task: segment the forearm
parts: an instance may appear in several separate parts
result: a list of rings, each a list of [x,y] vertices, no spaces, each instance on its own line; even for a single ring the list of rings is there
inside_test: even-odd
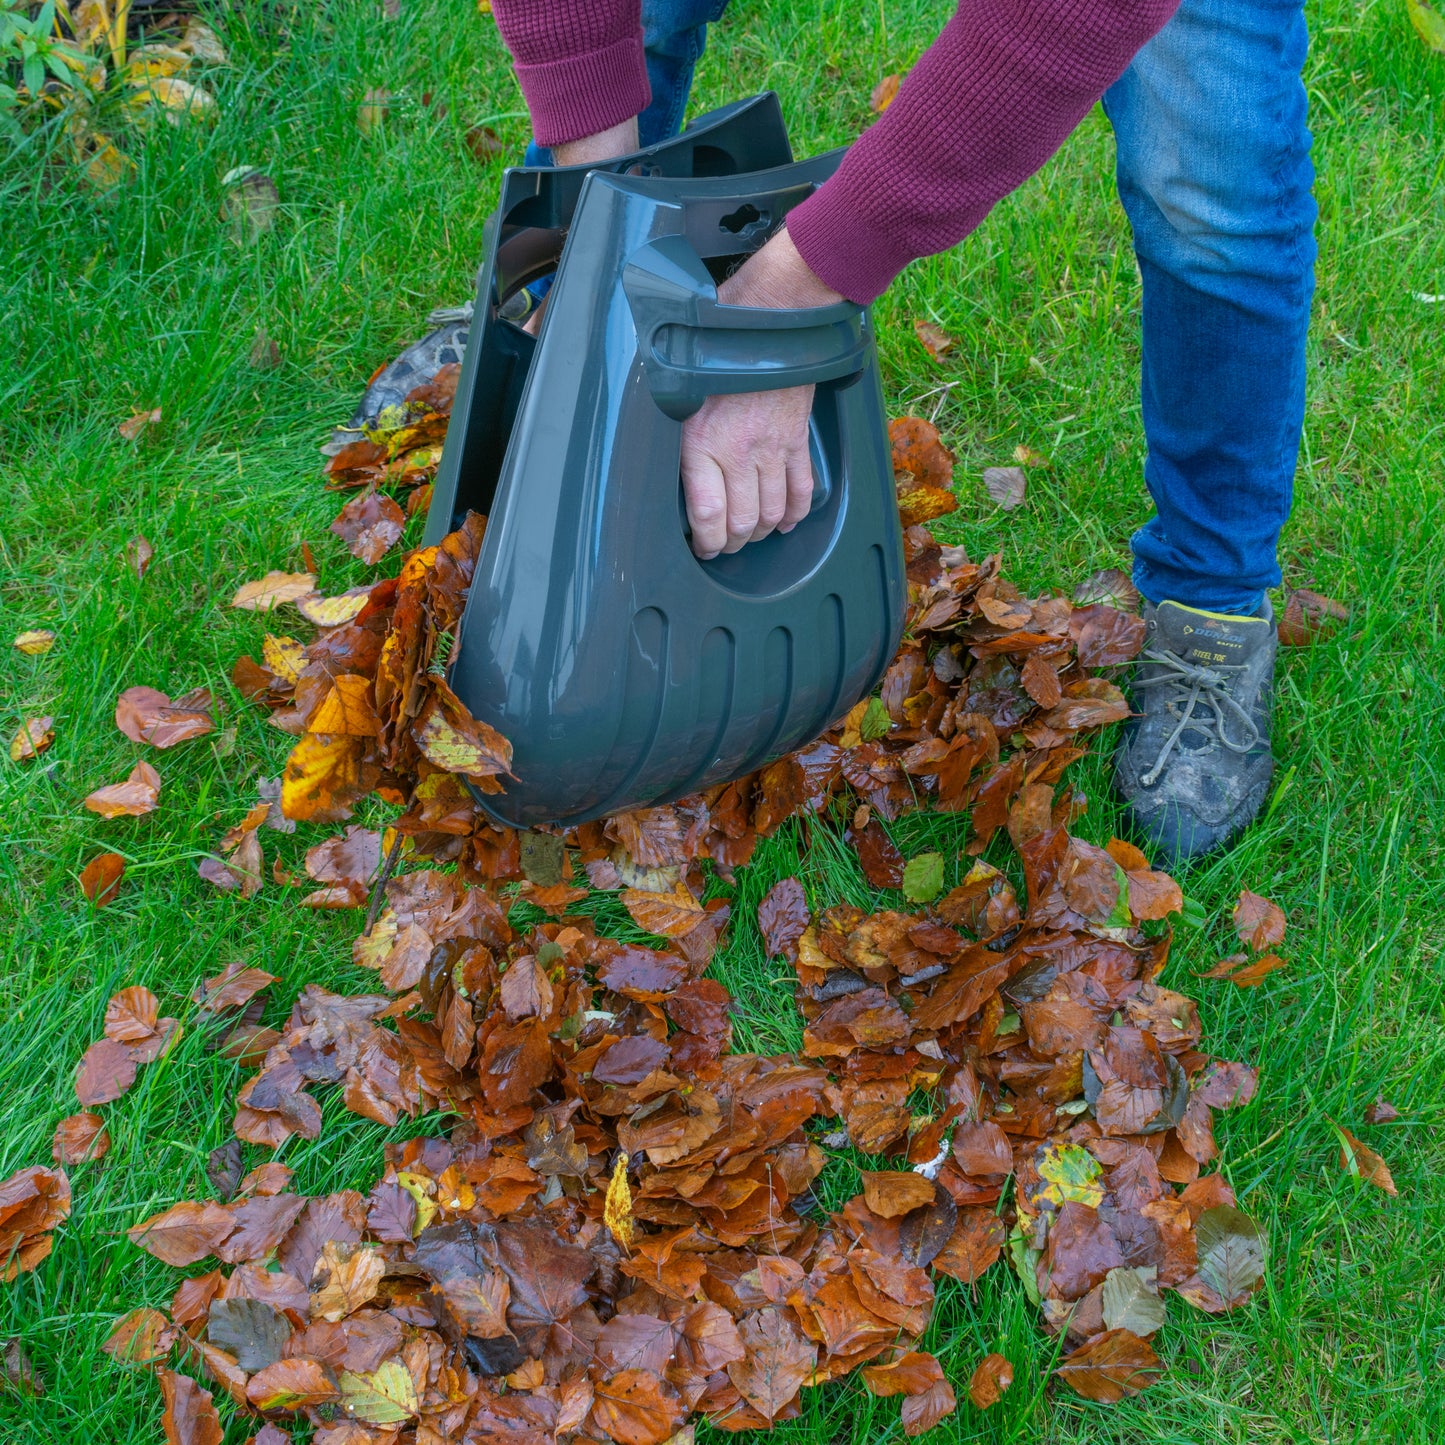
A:
[[[494,0],[493,8],[500,33],[509,50],[531,116],[535,138],[540,144],[555,147],[607,132],[636,117],[650,100],[643,49],[639,0]]]
[[[952,247],[980,223],[994,204],[1042,166],[1176,7],[1177,0],[962,0],[957,13],[908,76],[891,107],[850,149],[835,176],[788,216],[788,229],[804,261],[830,287],[858,302],[872,301],[910,260]]]

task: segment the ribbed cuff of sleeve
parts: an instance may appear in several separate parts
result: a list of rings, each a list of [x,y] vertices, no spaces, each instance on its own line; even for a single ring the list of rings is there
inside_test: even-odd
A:
[[[787,214],[787,230],[802,258],[821,281],[857,304],[868,305],[886,290],[898,273],[915,258],[896,227],[869,218],[867,201],[870,188],[855,184],[856,173],[846,159],[838,172]]]
[[[551,62],[514,66],[529,110],[537,143],[546,146],[559,145],[601,132],[640,113],[651,100],[640,28],[637,33],[596,51]]]

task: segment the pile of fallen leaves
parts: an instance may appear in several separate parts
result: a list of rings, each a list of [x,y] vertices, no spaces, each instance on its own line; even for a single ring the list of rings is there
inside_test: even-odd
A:
[[[221,1263],[181,1283],[167,1313],[141,1308],[119,1322],[108,1352],[159,1373],[171,1439],[219,1441],[213,1395],[168,1362],[202,1371],[242,1409],[268,1421],[257,1441],[286,1440],[274,1422],[306,1417],[319,1445],[574,1438],[660,1445],[701,1415],[728,1430],[762,1428],[800,1413],[801,1391],[858,1372],[869,1391],[902,1397],[904,1431],[916,1435],[956,1408],[954,1388],[922,1340],[941,1274],[970,1284],[1005,1257],[1065,1347],[1057,1374],[1083,1396],[1113,1401],[1146,1387],[1163,1368],[1148,1339],[1163,1325],[1167,1290],[1212,1313],[1246,1301],[1263,1277],[1263,1240],[1211,1162],[1213,1113],[1251,1098],[1255,1072],[1204,1051],[1194,1003],[1159,984],[1181,891],[1127,842],[1095,848],[1067,830],[1085,801],[1060,780],[1090,733],[1129,711],[1108,670],[1133,658],[1144,636],[1126,578],[1101,573],[1074,597],[1024,597],[1001,576],[997,556],[974,564],[918,524],[948,508],[936,432],[912,419],[894,426],[913,623],[879,690],[821,740],[739,782],[548,837],[494,826],[473,799],[504,787],[511,751],[446,686],[445,664],[483,532],[482,518],[406,559],[399,576],[335,599],[315,595],[313,574],[272,574],[237,594],[240,606],[298,605],[320,625],[310,642],[273,634],[232,676],[296,741],[280,781],[229,834],[203,875],[246,896],[263,884],[262,826],[345,821],[370,793],[399,810],[385,836],[353,824],[308,852],[309,907],[373,907],[352,957],[380,986],[358,997],[306,986],[280,1030],[260,1023],[271,973],[235,965],[196,991],[227,1053],[257,1068],[239,1092],[233,1134],[207,1171],[219,1199],[181,1202],[129,1230],[134,1243],[175,1267]],[[725,899],[704,900],[704,859],[724,882],[790,817],[845,833],[874,885],[902,889],[907,910],[812,907],[798,879],[780,880],[758,909],[768,953],[792,964],[805,1031],[799,1053],[764,1057],[730,1050],[732,998],[706,971],[730,923]],[[319,1138],[328,1089],[352,1111],[386,1125],[440,1109],[456,1116],[448,1136],[393,1145],[371,1191],[300,1196],[279,1160],[243,1172],[242,1148]],[[1018,851],[1025,890],[982,859],[948,892],[941,854],[904,860],[878,823],[920,806],[968,814],[971,856],[1004,828]],[[133,1072],[135,1050],[164,1047],[170,1033],[150,999],[131,989],[80,1070],[83,1101],[116,1097],[101,1064]],[[157,746],[186,729],[196,700],[131,696],[126,729]],[[590,917],[567,913],[590,889],[615,890],[656,948],[599,936]],[[827,1209],[819,1175],[844,1148],[870,1157],[857,1196]],[[1242,900],[1238,932],[1253,951],[1277,944],[1283,917]],[[968,1386],[981,1409],[1009,1386],[1010,1362],[988,1356]],[[370,440],[333,459],[333,474],[393,464]],[[545,923],[514,924],[516,902],[537,905]]]

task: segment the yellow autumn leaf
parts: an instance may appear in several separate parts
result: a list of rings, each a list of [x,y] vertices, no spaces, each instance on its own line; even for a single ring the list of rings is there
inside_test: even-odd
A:
[[[312,716],[309,726],[311,730],[318,733],[359,737],[376,737],[380,728],[372,700],[372,681],[361,674],[341,674],[333,678],[331,690]]]
[[[364,590],[355,594],[349,593],[327,598],[317,593],[297,599],[297,608],[307,620],[320,627],[333,627],[343,625],[353,620],[367,604],[368,592]]]
[[[162,45],[147,45],[132,51],[125,67],[124,78],[132,86],[147,87],[151,81],[185,73],[191,62],[191,56],[179,50]]]
[[[618,1244],[626,1248],[630,1245],[635,1229],[635,1223],[632,1211],[632,1199],[627,1173],[629,1156],[625,1151],[618,1154],[604,1201],[604,1223]]]
[[[281,803],[284,816],[294,820],[323,819],[351,806],[363,793],[361,768],[364,744],[356,737],[319,735],[308,732],[301,737],[288,758],[282,777]]]
[[[50,747],[54,741],[53,718],[48,716],[29,719],[13,738],[8,749],[11,761],[18,762],[31,760]]]
[[[174,120],[186,115],[206,119],[215,119],[218,107],[213,96],[202,87],[174,76],[153,78],[131,83],[138,91],[132,102],[143,104],[153,101],[159,104],[167,114],[167,118]]]
[[[287,636],[274,636],[267,633],[263,642],[263,658],[266,666],[273,674],[294,685],[299,679],[300,671],[305,661],[303,644]],[[318,728],[317,731],[333,731]]]
[[[53,646],[56,634],[50,630],[38,629],[23,631],[16,636],[13,645],[18,651],[28,655],[39,655],[48,652]]]
[[[414,1381],[408,1369],[398,1360],[389,1360],[369,1375],[342,1371],[338,1380],[341,1398],[341,1408],[354,1419],[376,1425],[388,1425],[403,1422],[417,1413],[418,1398]]]
[[[413,1229],[414,1235],[418,1235],[431,1223],[438,1211],[438,1206],[433,1197],[436,1185],[430,1177],[401,1170],[397,1176],[397,1184],[411,1194],[417,1204],[417,1217]]]

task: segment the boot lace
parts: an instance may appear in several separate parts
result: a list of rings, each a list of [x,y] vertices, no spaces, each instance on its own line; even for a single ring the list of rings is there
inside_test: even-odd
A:
[[[1151,768],[1142,778],[1143,785],[1152,787],[1185,730],[1191,728],[1218,741],[1225,748],[1236,753],[1247,753],[1261,741],[1261,731],[1247,710],[1232,696],[1231,686],[1247,664],[1218,664],[1211,666],[1190,662],[1171,651],[1144,648],[1141,658],[1156,665],[1149,676],[1134,682],[1134,690],[1165,689],[1163,704],[1176,720]],[[1237,721],[1241,736],[1237,739],[1230,736],[1229,721]]]

